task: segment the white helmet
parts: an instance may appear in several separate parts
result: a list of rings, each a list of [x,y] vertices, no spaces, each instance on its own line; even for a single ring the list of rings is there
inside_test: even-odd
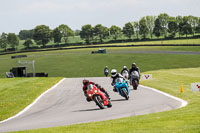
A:
[[[115,77],[117,74],[117,70],[116,69],[112,69],[111,72],[111,77]]]
[[[127,69],[127,67],[125,66],[123,66],[123,69]]]

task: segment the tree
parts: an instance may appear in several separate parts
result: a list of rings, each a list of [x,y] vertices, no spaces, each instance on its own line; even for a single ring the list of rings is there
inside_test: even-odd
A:
[[[61,34],[63,39],[64,39],[65,45],[67,43],[68,39],[70,36],[74,36],[74,31],[68,26],[64,24],[61,24],[61,26],[60,24],[58,28]]]
[[[152,40],[153,34],[154,22],[156,18],[155,16],[146,16],[145,20],[146,18],[146,24],[150,34]]]
[[[139,27],[140,31],[138,32],[144,37],[142,38],[146,39],[146,37],[149,32],[149,30],[147,26],[147,22],[145,18],[146,17],[144,17],[140,19],[139,23]]]
[[[181,35],[186,35],[186,38],[188,34],[192,34],[192,27],[189,23],[188,25],[188,18],[189,17],[185,16],[184,15],[183,20],[179,25]]]
[[[42,25],[38,25],[40,26],[36,26],[34,30],[33,38],[37,44],[38,45],[43,45],[43,47],[50,41],[51,37],[51,31],[49,27],[50,26]]]
[[[192,29],[192,32],[193,36],[194,36],[196,28],[197,28],[198,24],[198,17],[196,17],[191,15],[189,16],[188,17],[188,24],[191,25]]]
[[[134,36],[134,30],[133,26],[129,21],[128,24],[127,22],[123,28],[123,34],[125,34],[125,36],[127,36],[130,40],[133,34]]]
[[[200,18],[198,18],[198,25],[195,30],[197,33],[200,33]]]
[[[17,36],[16,37],[15,33],[9,33],[7,38],[8,42],[9,45],[16,50],[18,45],[19,45],[19,40]]]
[[[89,24],[82,26],[82,28],[80,32],[80,36],[82,39],[86,39],[85,40],[88,45],[91,41],[93,37],[93,29],[91,25]]]
[[[54,29],[52,33],[52,37],[54,38],[54,43],[61,43],[62,35],[58,27]]]
[[[168,32],[170,33],[170,37],[175,37],[176,34],[178,30],[178,26],[176,22],[175,18],[171,17],[168,23]]]
[[[161,13],[158,17],[159,20],[162,28],[162,35],[163,33],[166,39],[167,36],[167,31],[169,18],[168,14],[164,13]]]
[[[181,34],[180,23],[183,22],[183,20],[182,16],[177,16],[175,19],[178,26],[179,39]]]
[[[100,25],[102,24],[98,24],[94,27],[93,32],[95,37],[96,35],[97,39],[98,37],[101,43],[103,42],[103,38],[104,40],[108,35],[109,37],[109,31],[107,27]]]
[[[134,21],[133,24],[134,31],[136,32],[137,39],[139,39],[139,22],[138,21]]]
[[[113,37],[115,41],[116,41],[119,36],[121,36],[121,33],[122,31],[120,27],[113,25],[112,25],[110,29],[110,33]]]
[[[27,38],[23,44],[28,50],[30,47],[33,43],[32,39],[28,38],[28,40]]]
[[[154,30],[153,28],[153,33],[158,39],[161,35],[162,29],[160,22],[161,21],[157,18],[154,23],[155,23]]]
[[[19,33],[19,38],[22,40],[27,40],[25,39],[31,38],[32,39],[33,34],[33,30],[21,30]]]
[[[5,33],[2,33],[0,36],[0,47],[6,51],[8,43],[7,37],[9,36]]]

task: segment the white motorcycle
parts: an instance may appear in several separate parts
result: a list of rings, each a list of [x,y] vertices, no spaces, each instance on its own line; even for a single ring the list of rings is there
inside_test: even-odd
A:
[[[126,79],[128,79],[129,75],[127,70],[123,70],[122,72],[122,76]]]

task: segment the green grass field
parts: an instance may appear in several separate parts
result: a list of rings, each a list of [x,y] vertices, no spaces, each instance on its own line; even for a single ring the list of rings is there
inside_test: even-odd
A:
[[[142,72],[151,70],[166,69],[180,68],[197,67],[199,66],[200,60],[199,59],[200,55],[192,55],[160,54],[141,54],[137,53],[137,54],[130,52],[139,51],[165,51],[169,50],[176,51],[200,51],[200,46],[195,47],[153,47],[147,48],[149,47],[135,48],[108,48],[107,50],[108,54],[91,54],[91,50],[99,50],[97,49],[88,49],[70,50],[52,51],[42,52],[24,53],[29,57],[25,58],[11,59],[11,55],[4,55],[0,56],[0,61],[2,65],[0,67],[0,77],[2,78],[6,76],[4,73],[10,71],[10,69],[18,64],[18,60],[24,61],[28,61],[35,60],[35,66],[36,72],[44,72],[48,73],[50,77],[86,77],[103,76],[103,70],[106,65],[110,68],[116,68],[119,72],[125,64],[129,68],[132,62],[136,62],[140,68]],[[14,55],[19,55],[18,53]]]
[[[80,132],[95,133],[104,133],[139,132],[200,132],[200,117],[199,113],[200,107],[200,92],[193,93],[190,87],[190,83],[199,82],[200,76],[200,55],[169,54],[140,54],[130,53],[130,51],[199,51],[200,47],[143,47],[141,48],[107,48],[108,54],[90,54],[91,51],[96,49],[90,49],[68,50],[43,52],[27,53],[28,57],[20,60],[36,60],[36,72],[47,72],[50,76],[59,78],[41,78],[24,78],[4,79],[0,79],[0,98],[3,108],[4,106],[4,111],[0,112],[1,120],[11,116],[32,102],[40,94],[55,83],[62,77],[94,77],[103,76],[103,70],[106,64],[111,68],[116,68],[119,72],[125,64],[129,67],[132,62],[136,62],[143,73],[149,73],[153,74],[153,80],[143,81],[140,83],[147,86],[153,87],[188,101],[189,105],[183,108],[159,113],[152,114],[107,121],[59,127],[26,131],[21,132],[41,133],[52,132],[57,132],[61,133],[70,132],[76,133]],[[0,77],[5,77],[5,71],[8,71],[17,61],[10,58],[11,55],[0,56],[0,61],[2,65],[0,67]],[[33,91],[28,94],[22,94],[27,96],[34,94],[30,99],[20,94],[21,91],[28,93],[26,86],[30,85],[32,88],[36,84],[43,85],[36,87]],[[24,104],[19,105],[20,109],[17,107],[10,112],[5,112],[9,109],[5,105],[9,103],[17,103],[13,105],[18,107],[17,100],[22,100]],[[12,101],[16,98],[11,97],[12,93],[23,98],[21,99],[16,99],[17,101]],[[180,85],[183,84],[184,93],[180,93]],[[15,91],[18,87],[19,92]],[[12,108],[12,104],[8,107]],[[45,86],[47,82],[48,86]]]
[[[62,78],[15,78],[9,79],[3,78],[5,79],[0,79],[0,121],[1,121],[14,115],[21,111],[24,108],[34,101],[41,93],[48,89],[60,80]]]

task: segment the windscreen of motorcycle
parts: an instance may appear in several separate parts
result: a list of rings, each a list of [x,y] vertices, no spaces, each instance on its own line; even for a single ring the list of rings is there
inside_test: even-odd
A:
[[[123,73],[124,74],[126,75],[127,73],[128,75],[128,71],[126,70],[124,70]]]
[[[127,72],[126,70],[122,72],[123,77],[128,78],[128,70]]]
[[[131,76],[135,77],[139,77],[139,73],[137,71],[133,71],[132,73],[131,71]]]
[[[114,81],[118,83],[119,83],[123,82],[123,78],[118,78]]]
[[[108,69],[106,69],[105,72],[108,73]]]
[[[90,90],[94,89],[93,88],[93,86],[94,85],[91,84],[87,85],[87,88]]]

